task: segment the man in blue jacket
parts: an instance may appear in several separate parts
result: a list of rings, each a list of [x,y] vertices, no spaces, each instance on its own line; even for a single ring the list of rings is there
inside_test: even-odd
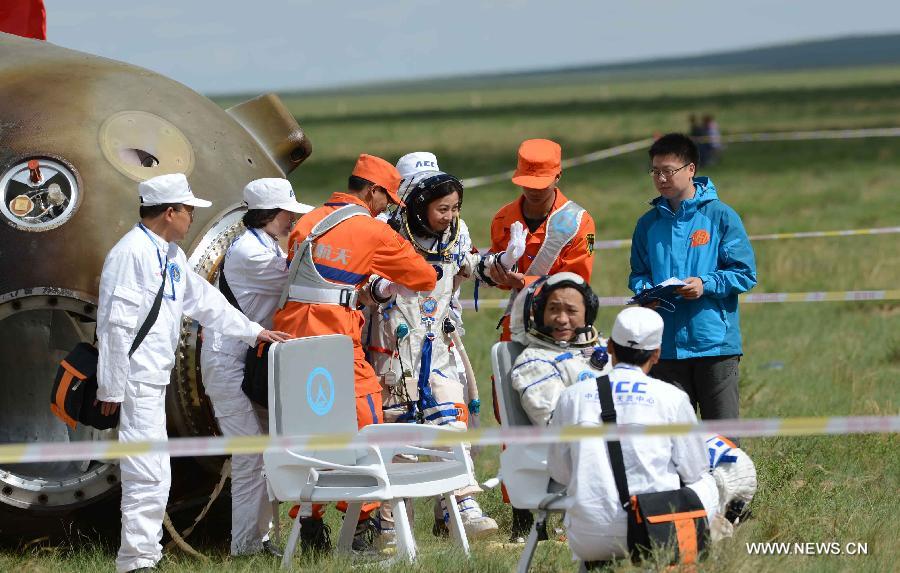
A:
[[[629,288],[636,293],[673,277],[686,282],[671,299],[653,303],[665,322],[661,359],[651,373],[653,377],[676,383],[683,388],[704,419],[739,418],[738,367],[742,349],[738,309],[738,294],[748,291],[757,283],[754,253],[740,218],[734,210],[719,199],[713,182],[708,177],[694,177],[699,158],[697,147],[687,136],[675,133],[666,135],[657,140],[649,150],[651,165],[649,172],[660,196],[651,202],[652,208],[638,220],[633,236]]]

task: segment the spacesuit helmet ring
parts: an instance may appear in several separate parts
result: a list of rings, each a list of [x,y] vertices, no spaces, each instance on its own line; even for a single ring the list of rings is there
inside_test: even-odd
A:
[[[582,347],[593,346],[597,340],[597,332],[593,326],[599,307],[599,299],[584,279],[575,273],[564,272],[542,277],[526,287],[515,299],[511,312],[510,329],[514,340],[526,345],[533,342],[548,343],[562,347]],[[585,325],[577,329],[575,338],[570,341],[558,341],[553,338],[551,328],[544,324],[544,313],[550,294],[561,288],[572,288],[580,292],[584,300],[585,312]]]

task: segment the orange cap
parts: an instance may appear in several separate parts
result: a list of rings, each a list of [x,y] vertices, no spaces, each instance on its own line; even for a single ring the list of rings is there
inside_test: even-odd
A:
[[[381,158],[366,154],[361,154],[353,170],[352,175],[365,179],[385,189],[392,203],[402,206],[404,205],[397,193],[398,188],[402,178],[396,168],[390,163]]]
[[[534,189],[542,189],[550,186],[561,171],[561,149],[560,145],[550,140],[542,139],[531,139],[523,142],[518,149],[518,162],[516,170],[511,181],[518,186]]]

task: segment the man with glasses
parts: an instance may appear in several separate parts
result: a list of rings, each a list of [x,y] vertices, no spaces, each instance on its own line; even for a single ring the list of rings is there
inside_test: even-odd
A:
[[[364,316],[358,308],[359,290],[367,284],[370,275],[376,274],[388,281],[381,293],[387,296],[398,294],[415,296],[415,291],[432,291],[436,285],[436,271],[414,248],[385,222],[376,218],[390,204],[403,205],[397,193],[401,178],[395,167],[380,157],[361,154],[349,179],[347,191],[334,193],[324,204],[302,217],[289,235],[289,257],[291,261],[287,290],[273,320],[276,329],[283,330],[299,338],[329,334],[343,334],[352,338],[354,347],[354,388],[342,387],[335,391],[353,391],[355,395],[358,427],[383,422],[381,384],[371,365],[366,361],[361,339]],[[302,518],[301,543],[305,549],[324,551],[330,549],[330,538],[322,520],[324,508],[315,504],[312,516]],[[380,504],[370,503],[363,506],[353,543],[354,550],[366,550],[373,546],[376,526],[371,514]],[[290,512],[293,519],[299,509],[296,505]]]
[[[664,305],[652,304],[660,313],[665,323],[660,360],[651,372],[651,376],[680,385],[705,420],[739,418],[738,367],[742,349],[738,309],[738,295],[753,288],[757,282],[754,253],[739,215],[718,198],[716,188],[708,177],[695,176],[699,156],[696,144],[684,134],[673,133],[661,137],[650,148],[650,176],[660,196],[652,201],[652,208],[638,220],[632,242],[629,287],[635,294],[673,277],[687,284],[675,291],[676,295]]]

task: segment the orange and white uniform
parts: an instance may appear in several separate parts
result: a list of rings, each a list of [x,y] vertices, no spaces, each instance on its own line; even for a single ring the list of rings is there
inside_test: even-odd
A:
[[[289,236],[289,252],[292,259],[295,254],[295,246],[303,243],[314,227],[328,216],[342,208],[353,205],[361,207],[366,214],[350,216],[320,236],[312,242],[311,255],[317,272],[326,281],[344,289],[335,292],[344,292],[345,303],[335,302],[299,302],[289,299],[274,317],[274,328],[301,337],[329,334],[345,334],[352,338],[354,345],[354,390],[357,401],[358,427],[382,421],[381,385],[370,364],[366,360],[360,337],[365,317],[356,307],[358,289],[364,286],[373,273],[416,291],[430,291],[436,287],[436,272],[414,249],[410,243],[406,241],[385,223],[372,217],[366,204],[352,194],[334,193],[324,205],[311,211],[300,220]]]
[[[527,236],[525,254],[517,261],[517,271],[529,276],[539,276],[572,271],[590,282],[593,264],[593,251],[595,228],[594,220],[588,212],[569,199],[557,188],[556,195],[550,214],[544,222]],[[517,221],[528,227],[522,210],[523,196],[499,209],[493,219],[491,226],[491,252],[497,253],[504,250],[510,239],[510,226]],[[501,341],[510,341],[509,314],[503,318]]]

